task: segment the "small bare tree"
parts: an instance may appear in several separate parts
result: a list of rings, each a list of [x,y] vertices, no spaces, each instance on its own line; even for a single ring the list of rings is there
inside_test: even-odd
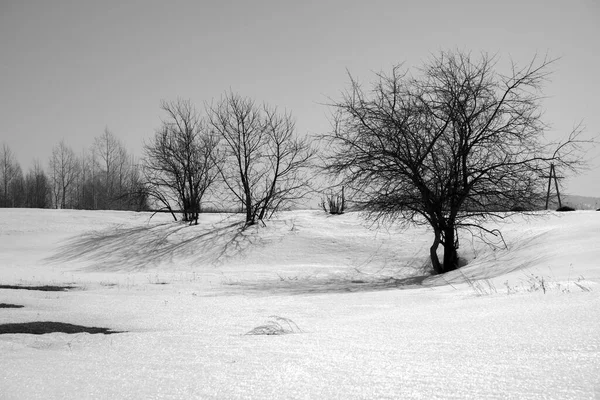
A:
[[[168,114],[168,119],[164,121],[162,126],[156,133],[152,141],[145,145],[145,151],[144,170],[147,193],[172,213],[173,217],[177,219],[174,213],[173,205],[177,206],[183,214],[183,220],[196,223],[200,212],[202,199],[216,179],[219,173],[217,166],[219,162],[218,146],[219,138],[215,135],[210,133],[204,121],[189,100],[179,100],[171,102],[162,102],[162,109]]]
[[[296,137],[294,122],[290,113],[281,114],[267,105],[257,106],[253,100],[229,92],[215,105],[209,107],[209,122],[212,129],[222,138],[225,160],[220,170],[223,181],[237,201],[241,203],[246,215],[246,226],[271,217],[274,212],[304,197],[308,193],[309,181],[306,171],[310,166],[315,153],[306,138],[302,139]]]
[[[582,139],[578,127],[562,143],[547,143],[543,136],[547,126],[542,119],[540,90],[549,73],[548,69],[553,60],[535,58],[522,69],[514,65],[509,75],[502,75],[494,71],[495,60],[484,54],[478,60],[463,52],[443,52],[420,69],[420,76],[415,77],[395,67],[390,75],[380,74],[371,91],[364,91],[356,80],[351,77],[351,86],[341,101],[335,104],[333,131],[323,136],[330,151],[324,168],[342,179],[342,184],[353,190],[353,202],[363,207],[375,218],[431,225],[434,239],[429,253],[435,273],[443,273],[458,268],[458,229],[473,229],[497,235],[498,231],[488,231],[481,223],[488,217],[504,217],[497,211],[508,210],[517,205],[532,210],[544,202],[544,181],[539,178],[552,162],[564,171],[577,169],[581,164],[582,143],[590,143]],[[443,245],[443,263],[438,258],[437,249]]]

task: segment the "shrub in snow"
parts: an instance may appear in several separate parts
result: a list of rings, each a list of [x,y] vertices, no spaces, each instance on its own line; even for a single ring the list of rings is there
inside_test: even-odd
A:
[[[324,198],[320,204],[325,212],[334,215],[340,215],[344,213],[345,209],[345,201],[344,188],[342,188],[341,195],[329,195]]]
[[[270,316],[268,321],[266,324],[258,326],[254,328],[250,331],[245,334],[248,335],[281,335],[285,334],[298,333],[302,332],[302,331],[295,322],[287,318],[276,316]]]

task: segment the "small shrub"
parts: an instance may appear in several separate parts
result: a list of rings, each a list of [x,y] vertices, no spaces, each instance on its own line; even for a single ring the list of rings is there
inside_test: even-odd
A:
[[[324,198],[320,204],[325,212],[334,215],[340,215],[344,213],[345,209],[345,201],[344,188],[342,188],[341,195],[329,195]]]
[[[266,324],[258,326],[249,331],[244,335],[281,335],[294,333],[298,333],[302,332],[298,325],[290,319],[282,317],[276,316],[270,316],[268,321]]]
[[[556,211],[561,212],[566,212],[575,211],[575,209],[571,207],[567,206],[561,206],[563,207],[559,207]]]

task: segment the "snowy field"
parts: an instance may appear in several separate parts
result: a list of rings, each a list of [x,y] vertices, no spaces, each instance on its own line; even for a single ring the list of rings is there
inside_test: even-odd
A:
[[[0,303],[24,305],[20,308],[0,308],[0,324],[40,321],[53,321],[125,331],[117,334],[0,334],[0,399],[301,398],[317,399],[418,398],[600,399],[600,212],[553,213],[532,219],[517,218],[500,226],[507,246],[492,248],[468,237],[462,237],[460,253],[470,261],[466,267],[443,276],[425,276],[431,234],[424,228],[373,230],[355,213],[330,218],[320,211],[287,212],[265,225],[242,231],[238,215],[203,215],[197,227],[174,223],[168,215],[124,212],[0,209],[0,285],[70,285],[76,288],[64,292],[0,289]],[[251,331],[275,317],[291,333],[280,335],[246,335]]]

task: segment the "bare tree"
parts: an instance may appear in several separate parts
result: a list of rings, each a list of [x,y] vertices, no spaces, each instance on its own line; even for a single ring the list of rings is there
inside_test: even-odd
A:
[[[26,201],[25,182],[21,167],[17,162],[14,165],[12,179],[9,186],[10,198],[9,206],[14,208],[18,208],[25,207]]]
[[[82,170],[83,176],[80,181],[81,191],[81,197],[85,208],[102,209],[137,210],[145,208],[145,195],[137,184],[138,172],[138,166],[132,162],[133,158],[126,149],[121,140],[107,128],[102,134],[95,138],[91,150],[91,156],[82,158],[83,166]]]
[[[266,105],[258,106],[250,99],[229,92],[218,103],[209,108],[209,119],[212,129],[222,138],[226,161],[221,168],[221,175],[227,187],[238,201],[242,204],[246,214],[246,224],[251,225],[270,216],[276,211],[304,197],[309,187],[309,180],[306,173],[315,154],[307,139],[296,138],[294,121],[289,113],[279,114],[277,110]]]
[[[98,176],[102,194],[99,207],[104,209],[111,208],[111,204],[117,190],[116,185],[116,173],[119,163],[119,158],[121,154],[122,146],[116,136],[106,127],[104,133],[94,139],[94,143],[92,149],[99,173]]]
[[[484,54],[479,58],[460,52],[443,52],[419,69],[421,74],[415,78],[395,66],[390,75],[379,74],[377,83],[366,93],[351,76],[351,87],[335,105],[333,131],[323,136],[330,150],[325,166],[326,170],[341,178],[343,185],[353,190],[353,201],[362,205],[375,218],[431,225],[434,238],[430,253],[433,269],[438,274],[458,268],[459,228],[497,235],[501,233],[488,230],[481,224],[485,218],[506,216],[499,212],[517,206],[533,209],[543,203],[545,181],[539,178],[551,163],[565,171],[580,168],[583,141],[578,127],[561,143],[545,142],[543,135],[547,127],[542,118],[540,89],[550,73],[548,69],[553,60],[535,58],[523,68],[513,65],[509,76],[494,72],[495,60]],[[443,245],[443,263],[438,259],[437,249]]]
[[[40,164],[38,160],[35,160],[32,168],[29,170],[25,179],[26,207],[33,208],[48,208],[50,205],[50,196],[51,190],[49,181],[47,176]]]
[[[148,196],[142,173],[142,168],[133,155],[130,155],[129,164],[127,168],[128,173],[126,176],[126,180],[124,184],[126,191],[120,196],[126,200],[127,208],[139,211],[149,209]]]
[[[145,145],[144,173],[147,193],[171,212],[176,220],[173,208],[176,205],[183,214],[183,220],[197,223],[198,217],[201,211],[202,199],[215,181],[218,175],[217,165],[219,161],[219,157],[217,147],[219,138],[208,131],[206,124],[190,101],[180,99],[175,101],[162,103],[162,109],[169,115],[150,143]]]
[[[63,139],[59,144],[53,148],[49,166],[54,204],[56,208],[68,208],[74,206],[76,199],[73,191],[75,183],[80,172],[80,164],[73,150],[67,146]]]
[[[11,184],[15,177],[18,164],[15,159],[15,155],[7,144],[3,143],[0,149],[0,192],[0,207],[10,207],[12,203],[11,194]]]

